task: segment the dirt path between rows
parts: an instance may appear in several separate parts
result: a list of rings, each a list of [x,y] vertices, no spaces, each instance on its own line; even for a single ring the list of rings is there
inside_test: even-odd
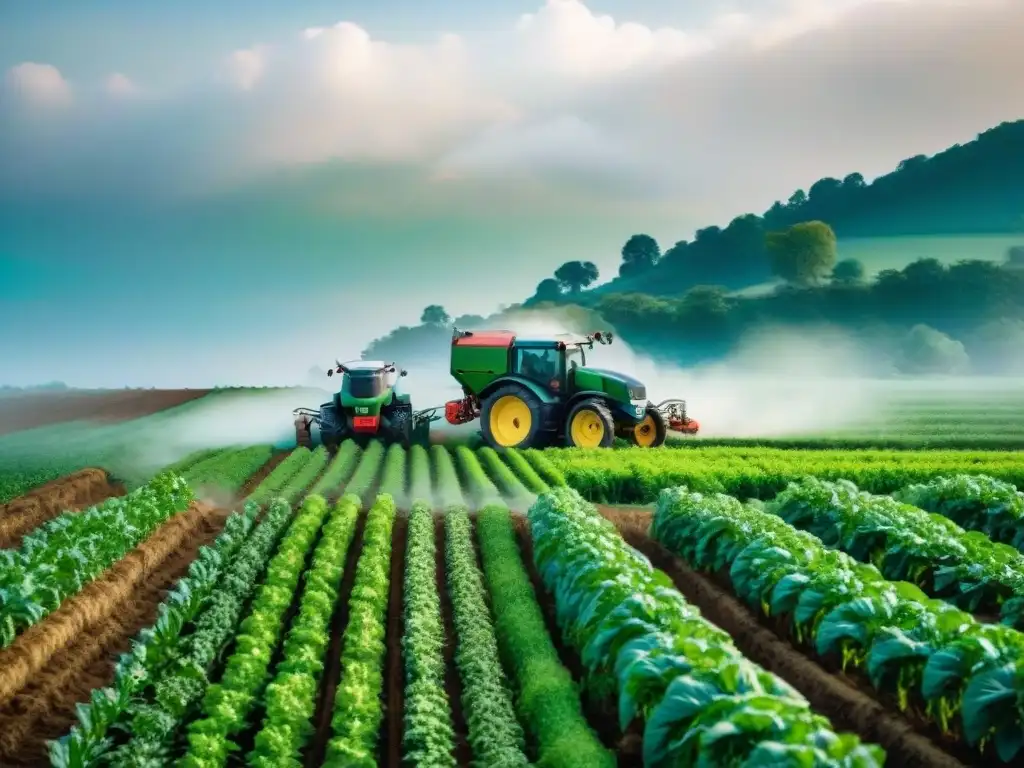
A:
[[[443,651],[445,664],[445,687],[451,708],[454,731],[455,756],[458,766],[471,765],[472,753],[468,740],[468,729],[462,704],[462,685],[454,659],[457,641],[457,637],[454,626],[453,607],[449,591],[447,587],[445,549],[445,519],[443,511],[434,515],[436,558],[436,584],[440,599],[445,640]]]
[[[644,510],[625,510],[599,506],[601,513],[616,525],[628,543],[648,557],[653,565],[666,573],[689,602],[700,610],[705,618],[728,633],[737,647],[747,658],[779,676],[805,696],[815,711],[829,718],[837,729],[855,732],[864,740],[878,744],[886,750],[890,762],[903,768],[958,768],[966,764],[982,764],[964,751],[954,755],[924,734],[917,732],[909,720],[881,703],[867,692],[859,689],[841,672],[827,670],[779,637],[773,629],[762,625],[755,614],[709,577],[694,571],[647,535],[651,512]]]
[[[78,471],[48,483],[0,506],[0,549],[14,549],[20,547],[23,537],[42,524],[66,511],[79,511],[100,503],[111,497],[122,496],[127,492],[121,483],[111,483],[109,476],[103,469],[90,468]]]
[[[223,527],[228,512],[195,504],[191,509],[172,518],[132,553],[106,574],[120,578],[120,584],[107,583],[107,589],[94,590],[88,599],[98,610],[92,621],[88,623],[31,675],[30,680],[0,710],[0,764],[7,766],[49,766],[45,741],[63,736],[76,721],[75,706],[77,702],[87,702],[93,689],[103,687],[112,682],[118,656],[127,650],[139,631],[155,622],[158,607],[167,592],[185,574],[201,547],[212,542]],[[133,581],[133,589],[118,589],[128,581]],[[37,636],[48,640],[45,632]]]
[[[381,754],[385,765],[399,768],[402,760],[402,741],[404,729],[404,684],[405,680],[402,645],[405,624],[404,619],[403,593],[408,531],[408,516],[399,512],[394,522],[392,537],[392,549],[390,567],[389,599],[387,611],[385,675],[385,721],[383,727]]]
[[[344,633],[348,624],[349,604],[354,585],[357,564],[363,548],[366,513],[362,512],[357,516],[356,526],[347,556],[347,560],[331,624],[331,635],[315,713],[313,719],[315,732],[306,751],[304,763],[307,768],[319,768],[324,761],[328,741],[331,737],[331,722],[336,691],[341,679],[342,668],[341,661]]]

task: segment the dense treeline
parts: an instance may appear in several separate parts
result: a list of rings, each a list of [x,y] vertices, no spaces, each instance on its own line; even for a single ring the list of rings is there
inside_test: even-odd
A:
[[[1024,124],[1021,120],[1002,124],[983,133],[973,142],[954,146],[931,157],[919,155],[903,160],[894,171],[867,183],[861,173],[851,173],[842,179],[823,177],[806,190],[798,189],[785,202],[777,201],[760,216],[750,213],[737,216],[726,227],[710,226],[697,230],[692,241],[681,240],[662,253],[657,242],[647,235],[634,235],[623,247],[618,279],[600,289],[601,293],[632,291],[661,295],[676,294],[698,284],[715,284],[737,289],[771,278],[768,236],[802,222],[823,221],[841,238],[1024,232]],[[597,270],[591,262],[569,262],[538,285],[536,301],[558,300],[560,293],[576,294],[598,280]]]

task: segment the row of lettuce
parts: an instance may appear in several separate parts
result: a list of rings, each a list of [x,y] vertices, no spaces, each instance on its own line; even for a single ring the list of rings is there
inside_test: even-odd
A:
[[[57,765],[134,765],[146,760],[166,761],[173,735],[189,722],[185,765],[221,765],[252,736],[251,763],[300,766],[315,729],[312,721],[322,689],[331,611],[339,595],[341,571],[324,568],[325,579],[298,589],[300,575],[324,545],[341,564],[353,539],[359,507],[378,483],[382,492],[367,513],[342,651],[342,672],[326,754],[327,765],[374,764],[382,715],[385,622],[395,498],[412,499],[405,577],[406,755],[419,764],[454,765],[454,726],[444,686],[440,596],[426,575],[435,554],[432,506],[445,505],[445,570],[458,642],[456,656],[469,748],[483,764],[526,764],[528,751],[551,765],[615,764],[585,723],[571,678],[559,662],[522,563],[504,499],[527,499],[568,482],[565,472],[543,453],[413,447],[409,452],[372,443],[364,452],[348,443],[331,462],[323,451],[296,450],[275,467],[210,551],[198,561],[209,584],[235,576],[235,589],[191,590],[175,599],[199,612],[189,616],[170,597],[153,632],[164,651],[147,651],[150,635],[140,636],[110,689],[95,693],[75,732],[51,749]],[[838,736],[786,685],[741,658],[726,637],[706,625],[658,573],[621,543],[580,496],[563,487],[530,507],[537,567],[555,600],[565,643],[577,650],[587,667],[587,689],[618,697],[623,729],[635,718],[643,720],[645,761],[650,765],[732,758],[738,753],[768,760],[780,743],[794,759],[815,764],[879,765],[881,753],[849,736]],[[194,486],[223,469],[203,463],[257,462],[254,448],[200,457],[186,473]],[[689,661],[679,637],[693,635],[713,649],[722,666],[682,674]],[[806,484],[791,490],[790,503],[809,522],[839,519],[834,511],[806,513],[825,488]],[[963,521],[978,513],[952,503],[957,486],[935,483],[929,491]],[[218,685],[208,685],[215,658],[239,634]],[[483,572],[477,564],[466,501],[482,510],[477,530]],[[997,728],[974,725],[974,742],[1002,738],[1001,755],[1011,750]],[[681,714],[698,690],[717,715]],[[720,732],[745,724],[737,738],[711,739],[704,736],[718,722]],[[949,721],[964,709],[941,697],[934,706]],[[746,728],[764,706],[772,712],[771,725]],[[118,743],[113,723],[130,723],[134,738]],[[314,492],[293,519],[289,505],[307,488]],[[273,499],[261,522],[238,544],[260,507]],[[333,495],[343,486],[348,494],[330,510],[320,494]],[[649,676],[653,664],[666,688],[658,692]],[[289,628],[285,619],[297,596],[299,613]],[[251,569],[234,563],[244,551],[250,553]],[[750,689],[713,689],[739,680]],[[231,566],[217,570],[206,563],[219,557]],[[887,509],[879,506],[873,519],[882,527]],[[251,601],[253,607],[239,629],[242,607]],[[506,679],[499,658],[512,659]],[[783,513],[761,512],[785,524]],[[913,563],[899,566],[920,576]],[[861,498],[850,509],[866,507]]]

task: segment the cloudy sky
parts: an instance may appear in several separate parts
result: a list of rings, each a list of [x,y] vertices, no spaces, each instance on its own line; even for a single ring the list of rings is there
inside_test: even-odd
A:
[[[932,153],[1005,120],[1024,118],[1024,0],[590,0],[437,0],[305,0],[263,8],[241,0],[140,3],[127,0],[6,4],[0,39],[0,384],[58,378],[83,385],[164,384],[281,380],[317,361],[356,354],[366,341],[400,323],[415,322],[423,305],[440,300],[454,313],[481,312],[523,298],[564,259],[588,258],[613,275],[622,241],[646,230],[667,246],[698,228],[766,207],[824,175],[881,174],[911,154]]]

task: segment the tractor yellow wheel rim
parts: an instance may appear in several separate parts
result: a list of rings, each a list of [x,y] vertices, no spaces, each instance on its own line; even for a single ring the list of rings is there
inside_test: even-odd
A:
[[[518,445],[529,435],[532,424],[532,414],[526,402],[514,395],[505,395],[495,402],[490,413],[490,430],[495,441],[502,447],[512,447]]]
[[[573,418],[570,428],[571,437],[574,445],[583,448],[594,448],[600,446],[605,434],[605,425],[598,414],[590,410],[580,410]]]
[[[634,440],[637,445],[644,448],[651,447],[654,443],[657,437],[657,429],[652,415],[647,415],[643,421],[636,425],[634,432]]]

